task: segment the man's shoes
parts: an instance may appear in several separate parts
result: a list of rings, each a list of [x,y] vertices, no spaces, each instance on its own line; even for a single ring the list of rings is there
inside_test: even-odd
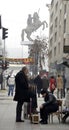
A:
[[[38,121],[41,123],[44,121],[42,120]]]
[[[62,119],[62,123],[65,123],[66,119],[64,116]]]
[[[40,123],[43,124],[48,124],[48,122],[43,120],[41,120]]]
[[[24,122],[24,120],[16,120],[16,122]]]
[[[48,122],[44,121],[40,124],[48,124]]]

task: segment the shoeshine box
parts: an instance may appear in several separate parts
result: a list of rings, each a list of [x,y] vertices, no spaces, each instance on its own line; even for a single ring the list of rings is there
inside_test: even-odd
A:
[[[35,124],[38,124],[39,122],[39,115],[37,114],[32,114],[32,118],[31,116],[32,120],[31,118],[32,121],[31,122]]]

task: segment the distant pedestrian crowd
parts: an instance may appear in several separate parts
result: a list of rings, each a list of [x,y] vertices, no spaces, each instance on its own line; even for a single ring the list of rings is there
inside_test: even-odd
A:
[[[62,77],[59,73],[56,77],[54,76],[53,75],[49,77],[46,75],[44,74],[43,76],[40,72],[39,75],[38,75],[34,78],[34,82],[37,87],[38,98],[40,95],[40,91],[43,87],[44,90],[49,90],[53,95],[54,91],[57,91],[57,98],[64,98],[65,96],[65,91],[67,90],[66,87],[66,79],[64,75]]]

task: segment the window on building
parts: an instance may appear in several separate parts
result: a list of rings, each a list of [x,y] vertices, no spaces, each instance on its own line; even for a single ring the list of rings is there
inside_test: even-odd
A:
[[[58,1],[55,6],[55,12],[57,12],[58,8]]]
[[[56,16],[55,23],[55,27],[57,27],[57,18]]]
[[[56,43],[57,37],[57,32],[55,32],[54,42],[55,41]]]
[[[61,35],[61,25],[59,25],[59,38]]]
[[[50,40],[50,47],[52,47],[53,41],[53,36]]]
[[[54,49],[54,56],[56,56],[56,46]]]
[[[52,22],[53,20],[53,11],[50,17],[50,21]]]
[[[61,8],[60,10],[60,18],[59,16],[61,22]]]
[[[60,41],[58,44],[58,54],[60,54]]]
[[[49,59],[53,58],[52,57],[52,49],[49,53]]]
[[[64,4],[64,14],[66,14],[66,4]]]
[[[53,24],[50,28],[50,34],[52,34],[53,30]]]
[[[64,34],[66,31],[66,19],[64,19]]]
[[[63,42],[63,47],[65,45],[66,39],[64,37]]]
[[[52,8],[53,8],[54,2],[54,0],[52,0],[51,3]]]

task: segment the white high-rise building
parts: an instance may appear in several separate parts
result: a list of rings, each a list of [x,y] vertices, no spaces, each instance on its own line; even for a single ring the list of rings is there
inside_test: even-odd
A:
[[[66,67],[62,64],[64,61],[69,59],[69,53],[64,53],[64,46],[67,46],[65,45],[69,46],[69,0],[53,0],[51,1],[50,10],[50,16],[49,31],[49,68],[50,72],[54,72],[52,73],[58,72],[62,72],[64,71]]]

